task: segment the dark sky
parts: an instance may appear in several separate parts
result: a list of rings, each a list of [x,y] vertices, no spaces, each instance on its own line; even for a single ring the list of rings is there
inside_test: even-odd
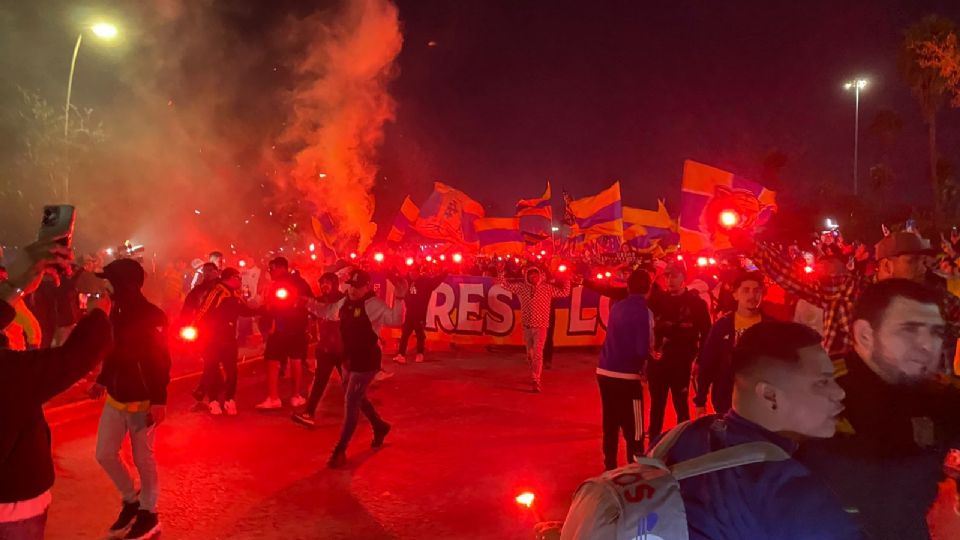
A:
[[[896,110],[905,123],[891,162],[897,177],[897,195],[926,198],[926,132],[917,106],[895,68],[902,30],[929,12],[960,19],[960,2],[948,1],[771,2],[767,1],[573,2],[399,0],[406,42],[399,60],[401,73],[393,87],[399,105],[397,122],[389,128],[383,156],[384,194],[399,187],[424,196],[432,180],[446,180],[483,201],[505,200],[505,211],[517,198],[537,195],[547,177],[580,197],[600,189],[614,179],[622,180],[625,202],[652,208],[658,195],[676,204],[683,159],[690,158],[721,166],[747,176],[758,176],[764,156],[777,149],[789,158],[782,180],[789,186],[812,191],[819,182],[831,182],[839,189],[850,189],[854,102],[841,83],[859,74],[872,80],[861,101],[861,174],[877,161],[879,147],[863,129],[880,107]],[[960,135],[960,115],[950,110],[941,116],[941,152],[954,159]]]

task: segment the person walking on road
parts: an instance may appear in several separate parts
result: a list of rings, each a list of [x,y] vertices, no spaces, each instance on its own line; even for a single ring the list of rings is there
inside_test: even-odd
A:
[[[399,345],[398,353],[393,360],[399,364],[406,364],[406,348],[411,334],[415,334],[417,351],[415,359],[416,363],[422,363],[424,359],[426,334],[425,333],[426,316],[430,299],[433,292],[445,279],[445,275],[428,275],[420,268],[410,273],[410,288],[405,298],[406,307]]]
[[[315,355],[317,362],[314,380],[308,399],[303,411],[296,413],[292,416],[293,421],[309,427],[314,427],[316,409],[325,390],[335,368],[343,381],[344,377],[342,368],[343,348],[340,330],[339,311],[330,319],[321,319],[318,323],[317,343],[315,347]],[[327,272],[320,277],[319,282],[320,295],[317,300],[319,304],[335,304],[341,301],[345,295],[339,289],[339,278],[335,273]]]

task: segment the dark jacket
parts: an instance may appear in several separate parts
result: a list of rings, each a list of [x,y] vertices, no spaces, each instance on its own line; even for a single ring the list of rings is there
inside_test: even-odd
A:
[[[626,286],[618,286],[605,283],[587,278],[583,282],[583,286],[603,296],[606,296],[615,302],[625,299],[629,296],[629,292]]]
[[[149,400],[151,404],[166,404],[171,362],[167,342],[167,319],[162,310],[138,293],[135,297],[114,303],[110,319],[113,326],[115,345],[104,361],[97,383],[105,386],[108,394],[122,404]]]
[[[198,322],[199,337],[203,342],[212,344],[235,343],[237,336],[236,324],[239,317],[256,315],[257,310],[249,307],[239,293],[220,283],[208,291],[200,304],[195,317]]]
[[[199,284],[189,291],[185,298],[183,306],[180,315],[181,318],[184,322],[193,320],[205,296],[211,290],[218,284],[217,281],[211,280]]]
[[[698,357],[697,364],[696,393],[693,401],[696,407],[705,407],[709,392],[712,404],[718,414],[725,414],[732,406],[733,381],[732,364],[732,352],[737,339],[735,325],[735,313],[730,313],[716,321],[709,332]],[[765,314],[761,313],[761,321],[772,320]]]
[[[711,323],[708,307],[696,291],[687,290],[676,296],[664,291],[656,286],[650,296],[649,305],[655,316],[655,331],[657,348],[663,354],[661,362],[674,360],[693,361],[710,329]]]
[[[445,276],[421,276],[412,281],[409,291],[404,299],[406,309],[405,320],[413,322],[423,322],[426,316],[430,299],[433,291],[443,282]]]
[[[843,361],[837,363],[838,382],[846,392],[844,413],[838,422],[838,433],[833,439],[806,443],[798,457],[825,479],[846,507],[856,510],[867,532],[876,538],[925,539],[930,537],[925,517],[938,494],[938,482],[943,479],[942,466],[947,449],[960,432],[960,389],[933,381],[912,385],[891,385],[882,380],[853,352]],[[930,442],[916,436],[924,431],[930,432]],[[924,425],[933,427],[932,431],[924,429]]]
[[[608,321],[606,337],[602,346],[597,373],[601,375],[623,378],[635,378],[639,380],[651,352],[651,314],[643,295],[635,293],[618,302],[611,308]]]
[[[824,483],[815,477],[808,468],[794,458],[783,461],[749,464],[689,478],[680,482],[691,540],[743,539],[801,540],[864,539],[857,525],[843,509]],[[758,441],[771,442],[793,455],[798,445],[791,440],[769,431],[731,411],[722,417],[714,415],[701,418],[691,424],[666,456],[666,464],[670,465],[734,445]]]
[[[92,370],[108,351],[111,341],[111,330],[109,320],[103,312],[96,310],[81,320],[63,346],[58,348],[29,351],[0,351],[0,503],[23,501],[39,496],[53,486],[54,471],[50,445],[50,435],[42,409],[43,403],[68,388]],[[9,323],[13,315],[13,308],[0,300],[0,325]]]
[[[264,311],[273,323],[273,334],[288,336],[305,334],[308,330],[309,316],[304,300],[314,298],[313,292],[305,280],[298,275],[291,273],[277,280],[272,281],[266,291]],[[276,291],[281,288],[287,289],[288,295],[285,299],[276,298]]]

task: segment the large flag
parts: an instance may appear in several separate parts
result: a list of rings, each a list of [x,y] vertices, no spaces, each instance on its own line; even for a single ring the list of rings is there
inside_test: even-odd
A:
[[[314,234],[323,246],[332,251],[337,252],[333,241],[336,237],[336,227],[330,215],[326,213],[322,213],[319,217],[311,216],[311,224]]]
[[[575,220],[575,227],[574,236],[583,236],[585,240],[602,236],[612,236],[623,237],[623,212],[619,182],[615,182],[611,187],[594,196],[575,200],[569,203],[569,209]]]
[[[697,252],[710,249],[719,250],[731,248],[729,233],[731,229],[752,229],[758,224],[764,223],[776,209],[776,194],[755,182],[738,177],[732,173],[687,159],[684,163],[681,198],[680,235],[681,247],[684,251]]]
[[[478,237],[480,253],[489,254],[518,254],[523,252],[525,248],[524,238],[520,230],[520,218],[481,218],[474,221],[474,226]]]
[[[439,182],[435,182],[433,193],[422,206],[414,227],[423,237],[463,244],[474,245],[478,242],[474,226],[475,219],[484,217],[485,212],[480,204],[462,192]]]
[[[408,195],[404,200],[402,204],[399,212],[395,218],[393,225],[388,235],[387,240],[391,242],[400,242],[417,221],[420,211],[416,205]]]
[[[676,224],[668,214],[663,200],[658,200],[658,207],[656,211],[633,208],[623,206],[623,242],[640,249],[647,249],[657,245],[664,247],[676,244],[679,240]]]
[[[528,243],[537,243],[551,236],[552,219],[551,188],[548,180],[545,191],[541,197],[537,198],[520,200],[516,206],[516,215],[520,221],[520,229]]]

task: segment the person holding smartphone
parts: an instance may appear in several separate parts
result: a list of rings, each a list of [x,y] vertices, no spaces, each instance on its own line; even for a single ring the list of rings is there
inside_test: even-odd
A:
[[[171,363],[167,342],[167,317],[161,309],[148,301],[141,292],[145,277],[144,268],[135,259],[119,259],[108,264],[98,276],[108,281],[112,290],[113,307],[110,317],[113,328],[115,347],[107,356],[95,385],[90,390],[91,397],[96,399],[106,395],[106,402],[101,416],[97,435],[96,458],[122,495],[122,511],[108,532],[114,537],[126,534],[123,538],[131,539],[148,538],[160,530],[157,508],[159,489],[155,451],[156,426],[164,420]],[[140,492],[136,490],[133,478],[120,457],[121,442],[129,435],[134,463],[140,476]]]

